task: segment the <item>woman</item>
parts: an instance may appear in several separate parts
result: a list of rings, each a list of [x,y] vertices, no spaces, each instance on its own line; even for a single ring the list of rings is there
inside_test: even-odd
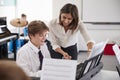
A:
[[[76,6],[76,5],[68,3],[69,4],[65,4],[60,11],[59,19],[55,19],[51,20],[49,24],[50,32],[50,37],[52,45],[54,50],[59,53],[57,56],[58,58],[62,58],[69,59],[77,60],[77,53],[78,55],[77,48],[77,40],[79,33],[78,35],[79,30],[85,40],[87,44],[88,50],[89,52],[94,44],[94,41],[91,40],[90,35],[89,35],[87,30],[83,25],[83,24],[79,18],[78,10]]]

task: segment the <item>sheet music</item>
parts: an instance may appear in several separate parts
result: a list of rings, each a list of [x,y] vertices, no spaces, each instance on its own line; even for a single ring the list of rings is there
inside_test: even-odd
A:
[[[93,47],[91,52],[88,58],[88,59],[97,55],[104,51],[104,49],[106,45],[109,40],[109,39],[104,40],[106,41],[102,41],[94,45],[94,47]]]
[[[43,60],[43,64],[42,69],[43,71],[41,75],[41,80],[75,80],[76,73],[77,61],[78,60],[72,60],[58,59],[48,59],[44,58]]]
[[[118,45],[116,43],[113,47],[112,45],[113,49],[113,50],[119,63],[120,65],[120,50]]]

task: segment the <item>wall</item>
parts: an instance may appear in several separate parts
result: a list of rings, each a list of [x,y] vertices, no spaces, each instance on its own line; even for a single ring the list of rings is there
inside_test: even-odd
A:
[[[110,39],[109,43],[112,43],[116,41],[119,41],[120,44],[120,7],[119,3],[120,5],[120,0],[82,0],[83,2],[83,7],[82,14],[83,14],[82,18],[85,24],[85,26],[87,26],[91,34],[97,43],[98,42],[102,40],[106,40],[104,39],[108,38]],[[101,6],[102,5],[104,6]]]
[[[52,17],[52,0],[17,0],[17,17],[20,17],[22,13],[26,14],[27,16],[27,20],[29,21],[36,20],[40,19],[38,20],[49,21]]]
[[[0,17],[4,17],[3,16],[7,17],[7,21],[8,29],[13,28],[10,24],[11,23],[9,23],[12,18],[15,17],[15,13],[16,7],[15,7],[16,5],[16,1],[14,0],[0,0]]]
[[[83,12],[82,10],[83,14],[83,20],[86,22],[113,22],[111,23],[116,22],[120,22],[120,0],[82,0],[83,2],[82,1],[83,5]]]
[[[59,12],[63,5],[67,3],[71,3],[76,4],[79,10],[79,13],[81,13],[81,5],[80,7],[81,3],[81,0],[53,0],[53,4],[52,8],[54,8],[52,10],[53,14],[52,12],[52,17],[55,18],[59,16]]]
[[[113,43],[118,42],[116,43],[120,44],[120,29],[113,30],[112,28],[112,30],[106,29],[89,29],[89,31],[92,36],[96,42],[99,42],[107,39],[108,38],[109,39],[109,43]],[[113,27],[114,27],[114,26],[113,25]]]

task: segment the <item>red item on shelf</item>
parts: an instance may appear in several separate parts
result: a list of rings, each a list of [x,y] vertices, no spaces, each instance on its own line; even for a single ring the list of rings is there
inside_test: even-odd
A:
[[[113,52],[112,46],[115,44],[107,44],[105,47],[104,51],[104,55],[115,55],[114,50]]]
[[[105,47],[104,51],[104,55],[115,55],[114,50],[113,52],[112,46],[115,44],[107,44]],[[119,48],[120,48],[120,47],[119,46]]]

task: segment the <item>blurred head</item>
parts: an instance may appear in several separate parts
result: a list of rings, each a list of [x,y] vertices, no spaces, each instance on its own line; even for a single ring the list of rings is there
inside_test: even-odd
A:
[[[36,47],[40,47],[42,44],[43,46],[43,44],[46,39],[46,37],[48,33],[49,29],[44,22],[43,22],[39,20],[37,20],[30,22],[28,25],[28,34],[31,41]]]
[[[25,19],[27,19],[27,15],[25,14],[21,14],[21,19],[20,19],[23,25],[24,23],[25,27],[28,23],[29,22]]]
[[[27,18],[26,14],[21,14],[21,18]]]
[[[59,21],[61,25],[69,27],[69,29],[73,29],[72,30],[76,29],[76,28],[78,24],[79,19],[78,10],[76,6],[76,5],[68,3],[69,4],[66,4],[61,8],[59,17]]]
[[[11,61],[1,60],[0,63],[0,80],[31,80],[23,71],[20,67],[17,66],[15,62]]]

